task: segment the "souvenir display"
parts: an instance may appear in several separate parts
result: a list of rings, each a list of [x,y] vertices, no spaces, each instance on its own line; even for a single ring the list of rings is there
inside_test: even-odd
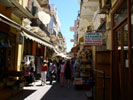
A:
[[[86,47],[82,45],[79,47],[81,47],[79,51],[77,53],[77,58],[76,71],[73,75],[74,81],[73,83],[76,89],[81,89],[79,90],[83,89],[81,90],[86,90],[90,89],[90,81],[91,83],[90,78],[91,80],[93,75],[92,66],[92,52],[91,47]]]

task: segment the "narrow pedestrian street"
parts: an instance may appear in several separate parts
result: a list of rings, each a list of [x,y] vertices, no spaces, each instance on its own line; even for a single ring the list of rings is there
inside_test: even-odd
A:
[[[133,0],[0,0],[0,100],[133,100],[133,28]]]
[[[48,85],[50,83],[46,83],[48,84],[44,86],[42,86],[40,85],[40,81],[39,81],[35,83],[37,85],[34,85],[34,83],[30,86],[24,87],[24,91],[23,89],[21,92],[14,96],[9,99],[10,100],[87,100],[86,91],[78,90],[74,89],[72,85],[70,88],[65,87],[62,87],[58,84],[60,83],[53,83],[53,85]]]

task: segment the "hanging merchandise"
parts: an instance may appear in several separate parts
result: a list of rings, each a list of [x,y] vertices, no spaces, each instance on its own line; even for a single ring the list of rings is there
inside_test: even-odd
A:
[[[92,65],[92,52],[91,47],[82,45],[81,47],[80,45],[80,50],[78,51],[77,58],[77,63],[76,67],[74,66],[76,69],[76,70],[73,75],[74,81],[75,89],[84,90],[90,90],[91,85],[90,80],[93,76],[92,73],[93,70],[91,69],[93,68]]]
[[[24,61],[24,67],[28,67],[33,68],[33,71],[35,71],[35,60],[34,56],[30,55],[26,55],[24,58],[23,63]]]
[[[27,56],[25,56],[24,59],[24,65],[27,65],[27,67],[30,63],[29,57]]]

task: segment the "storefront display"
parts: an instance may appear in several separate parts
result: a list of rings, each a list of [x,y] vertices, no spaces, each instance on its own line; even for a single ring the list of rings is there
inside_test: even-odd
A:
[[[3,72],[9,71],[14,69],[13,66],[15,66],[15,44],[16,40],[15,42],[16,39],[14,39],[15,37],[15,35],[2,32],[0,32],[0,71]],[[3,75],[5,74],[1,74],[0,77],[1,81],[4,77]]]
[[[77,59],[78,59],[77,62],[76,71],[73,76],[74,78],[74,85],[76,89],[85,90],[89,90],[90,88],[91,81],[89,80],[91,80],[93,75],[92,72],[93,74],[92,65],[92,52],[90,47],[88,47],[82,46],[82,50],[81,47],[79,51],[78,50]]]
[[[11,33],[8,33],[0,32],[0,73],[1,71],[0,78],[0,85],[1,83],[4,87],[9,88],[11,88],[15,90],[17,90],[23,87],[22,85],[23,85],[22,73],[21,72],[17,72],[16,69],[16,63],[17,65],[16,60],[17,55],[16,50],[17,50],[16,47],[17,46],[16,39],[16,35]],[[15,77],[19,77],[19,81],[18,78]],[[2,86],[1,88],[3,88]]]

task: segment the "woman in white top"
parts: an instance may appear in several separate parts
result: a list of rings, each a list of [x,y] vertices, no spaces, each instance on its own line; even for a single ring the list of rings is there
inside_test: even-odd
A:
[[[64,75],[65,65],[63,61],[60,67],[60,83],[62,87],[64,84]]]

